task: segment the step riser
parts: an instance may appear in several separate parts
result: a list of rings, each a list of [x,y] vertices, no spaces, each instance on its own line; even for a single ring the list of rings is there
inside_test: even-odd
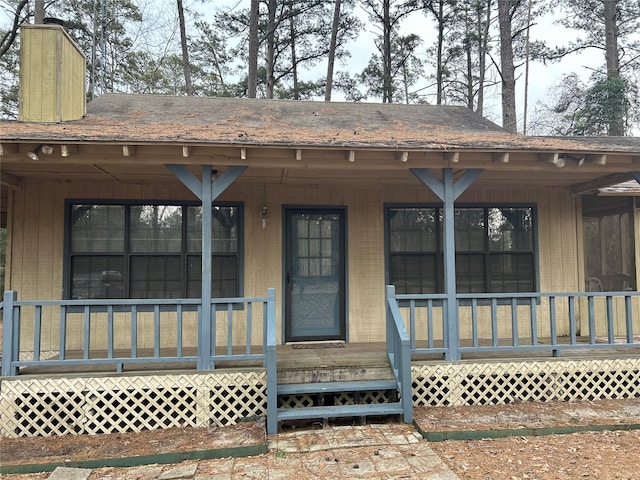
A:
[[[279,409],[277,415],[278,421],[291,420],[299,420],[321,418],[361,417],[368,416],[399,415],[403,413],[402,406],[398,403],[386,403],[388,404],[370,405],[356,405],[342,406],[320,407],[312,407],[289,409]]]
[[[358,368],[343,368],[325,369],[321,367],[315,369],[287,370],[278,372],[278,384],[295,384],[325,382],[371,381],[380,380],[393,380],[393,373],[388,365],[387,367]]]
[[[396,381],[382,380],[377,381],[347,382],[321,382],[293,384],[278,385],[278,395],[302,395],[306,394],[311,395],[325,393],[358,392],[375,391],[397,390],[398,387]]]

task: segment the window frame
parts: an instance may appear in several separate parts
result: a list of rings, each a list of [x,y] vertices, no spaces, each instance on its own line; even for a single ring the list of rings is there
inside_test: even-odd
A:
[[[181,290],[184,294],[176,298],[192,298],[187,296],[188,266],[188,257],[201,256],[201,252],[196,253],[189,250],[187,239],[188,229],[186,219],[187,207],[202,207],[201,203],[196,201],[170,200],[158,200],[102,199],[71,198],[65,199],[64,222],[63,275],[62,298],[67,300],[71,299],[71,278],[72,262],[74,257],[89,256],[111,256],[123,258],[124,262],[125,276],[123,283],[124,294],[122,299],[139,299],[130,296],[130,262],[133,257],[164,256],[181,256]],[[72,226],[71,218],[73,206],[78,204],[91,205],[120,206],[125,207],[124,230],[124,250],[118,253],[110,252],[81,253],[77,254],[72,251]],[[183,218],[181,229],[182,246],[180,252],[151,252],[137,253],[133,251],[129,241],[131,237],[130,212],[130,207],[143,205],[162,206],[176,206],[182,208]],[[244,202],[214,202],[211,207],[234,207],[238,208],[237,242],[237,297],[244,297]],[[147,298],[138,298],[143,301]]]
[[[484,202],[482,203],[456,203],[454,210],[463,209],[482,209],[485,220],[489,210],[493,208],[501,209],[518,208],[526,208],[531,209],[532,221],[532,250],[531,252],[534,272],[532,278],[534,284],[531,293],[540,293],[540,277],[537,204],[533,203],[516,202],[512,203],[502,202],[491,203]],[[390,284],[391,266],[391,209],[434,209],[437,217],[441,216],[444,206],[440,203],[389,203],[384,205],[384,237],[385,259],[385,284]],[[504,293],[516,293],[514,292],[490,292],[488,287],[492,284],[489,273],[491,254],[519,254],[523,251],[507,252],[491,251],[489,241],[489,229],[487,224],[484,235],[484,251],[455,251],[455,255],[482,255],[485,268],[484,277],[484,292],[475,292],[479,294]],[[435,252],[424,252],[429,255],[435,255],[436,275],[435,281],[436,289],[433,295],[441,295],[444,291],[444,281],[443,234],[441,221],[435,222],[436,248]]]

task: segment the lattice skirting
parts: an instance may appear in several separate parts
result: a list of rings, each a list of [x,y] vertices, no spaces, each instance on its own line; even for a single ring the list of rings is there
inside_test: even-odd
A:
[[[417,406],[449,406],[503,404],[519,401],[589,400],[640,397],[640,358],[620,358],[614,359],[580,360],[556,360],[524,362],[494,362],[476,363],[426,364],[413,363],[412,368],[413,392],[413,403]]]
[[[232,425],[244,418],[266,415],[266,372],[259,370],[227,373],[185,374],[155,376],[117,376],[82,378],[19,379],[2,381],[0,388],[0,437],[50,436],[72,434],[100,434],[186,426],[199,427]]]

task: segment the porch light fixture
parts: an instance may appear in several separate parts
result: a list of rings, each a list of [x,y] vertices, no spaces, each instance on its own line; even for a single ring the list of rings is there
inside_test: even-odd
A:
[[[40,145],[33,150],[27,153],[27,157],[33,161],[39,161],[39,155],[42,154],[46,155],[50,155],[54,152],[53,146],[44,144],[45,145]]]
[[[581,167],[585,162],[585,156],[578,157],[567,154],[559,154],[558,159],[559,163],[560,161],[565,162],[561,165],[555,164],[558,166],[564,166],[564,165],[568,159],[569,160],[573,162],[579,167]]]
[[[268,208],[267,206],[263,206],[261,210],[262,222],[262,228],[266,230],[268,218]]]

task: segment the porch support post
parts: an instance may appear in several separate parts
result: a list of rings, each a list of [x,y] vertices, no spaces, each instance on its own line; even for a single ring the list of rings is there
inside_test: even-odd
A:
[[[19,324],[19,310],[14,305],[17,300],[17,292],[13,291],[5,291],[3,297],[3,319],[2,348],[3,360],[0,375],[4,377],[11,376],[16,376],[19,369],[11,364],[18,359],[19,355],[19,337],[20,333]]]
[[[212,282],[211,278],[212,264],[212,212],[211,207],[213,203],[247,168],[246,166],[231,166],[217,179],[213,180],[212,168],[209,164],[201,167],[201,180],[197,179],[184,165],[165,165],[202,203],[202,248],[201,314],[198,320],[198,370],[210,370],[215,368],[211,358],[216,346],[212,344],[212,331],[215,327],[212,323]]]
[[[411,172],[443,202],[444,223],[443,240],[445,293],[447,297],[446,306],[446,317],[447,321],[446,332],[447,352],[444,358],[449,361],[460,359],[459,342],[459,324],[456,285],[455,252],[455,239],[454,204],[457,199],[478,177],[484,171],[480,169],[469,169],[455,182],[453,176],[453,169],[445,167],[442,171],[442,181],[438,180],[426,169],[411,169]]]

